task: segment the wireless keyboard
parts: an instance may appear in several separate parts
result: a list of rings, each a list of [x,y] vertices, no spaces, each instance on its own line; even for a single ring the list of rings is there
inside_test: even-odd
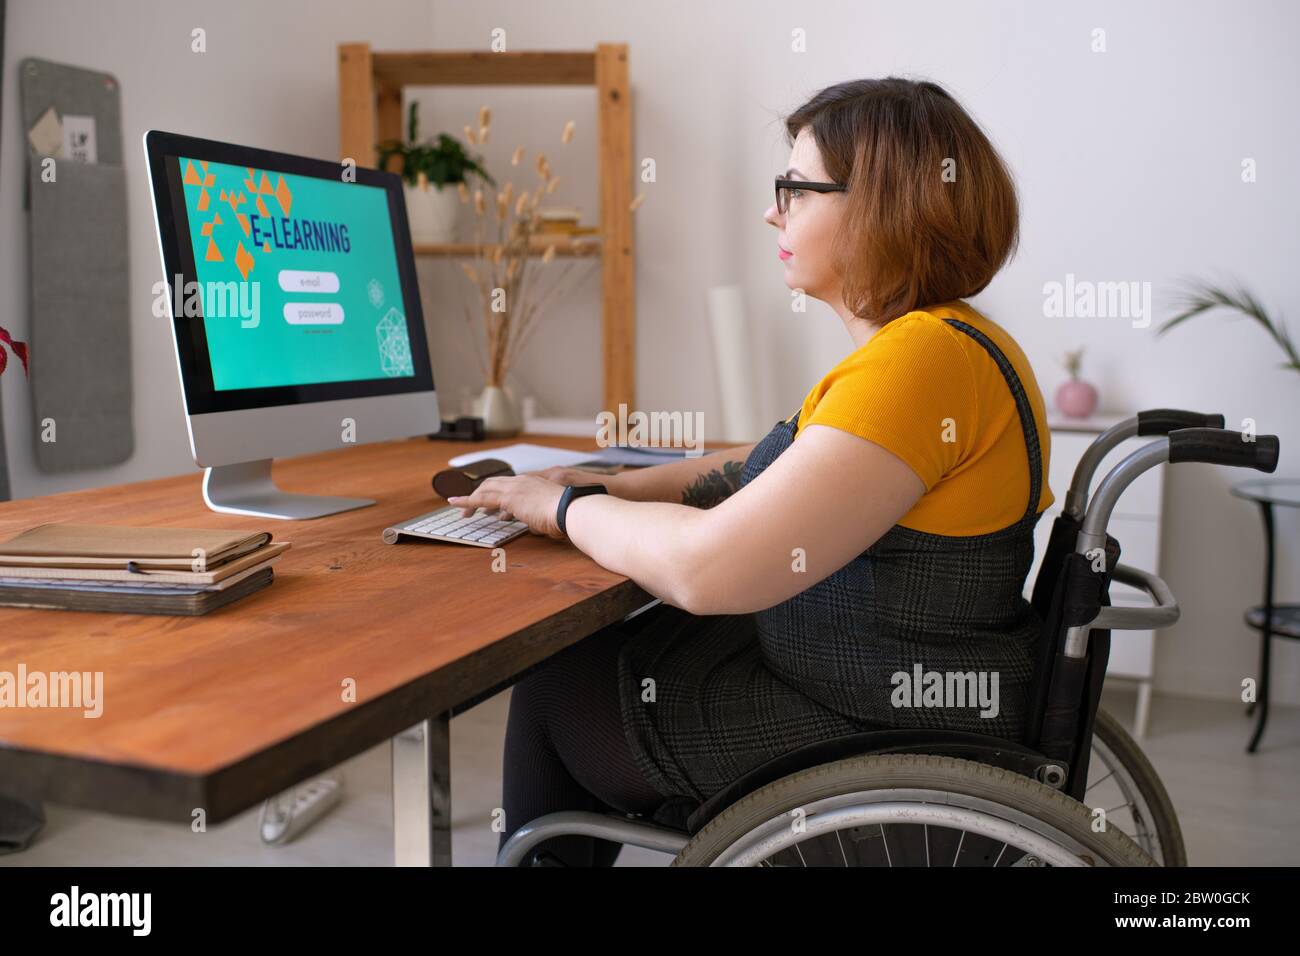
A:
[[[496,547],[517,537],[528,530],[527,524],[517,520],[504,520],[480,507],[471,515],[462,517],[462,508],[455,506],[447,506],[383,530],[383,541],[393,545],[403,536],[453,542],[488,548]]]

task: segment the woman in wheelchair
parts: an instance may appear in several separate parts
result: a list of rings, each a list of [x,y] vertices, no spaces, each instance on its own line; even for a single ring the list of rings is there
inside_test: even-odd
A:
[[[824,89],[788,117],[789,168],[777,177],[775,202],[765,212],[794,304],[791,321],[807,321],[804,295],[824,301],[842,323],[852,346],[791,413],[756,444],[599,479],[609,493],[576,498],[566,511],[567,538],[599,564],[630,578],[662,602],[573,645],[529,673],[513,689],[505,743],[503,843],[525,823],[558,811],[613,811],[673,822],[762,763],[812,743],[870,730],[939,729],[984,734],[1012,742],[1024,740],[1042,618],[1021,595],[1033,554],[1033,527],[1054,496],[1047,486],[1049,442],[1043,397],[1025,355],[1010,333],[963,301],[984,289],[1012,254],[1018,238],[1018,203],[1009,169],[978,125],[950,95],[933,83],[889,78],[847,82]],[[539,474],[489,479],[459,505],[511,513],[537,533],[561,537],[555,514],[563,487],[597,481],[591,473],[556,468]],[[621,844],[585,834],[544,841],[533,863],[611,864]],[[993,701],[960,690],[978,686],[997,691]]]

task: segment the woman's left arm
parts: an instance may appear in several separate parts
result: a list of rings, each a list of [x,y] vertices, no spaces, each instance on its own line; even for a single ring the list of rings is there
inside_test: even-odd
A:
[[[867,549],[912,508],[926,490],[922,479],[903,460],[881,446],[842,429],[816,424],[804,427],[797,440],[755,479],[709,510],[665,502],[630,501],[608,495],[592,495],[573,500],[566,513],[566,531],[571,542],[605,568],[627,576],[655,597],[697,615],[755,612],[773,606],[824,579]],[[563,486],[535,475],[486,479],[470,497],[447,499],[469,512],[480,506],[524,520],[535,533],[561,538],[554,516]]]
[[[923,480],[903,460],[881,446],[849,432],[825,425],[811,425],[760,475],[712,509],[703,510],[669,504],[630,502],[597,495],[572,501],[565,518],[570,541],[603,566],[630,577],[652,594],[695,615],[745,613],[766,609],[801,592],[848,564],[906,515],[925,492]]]

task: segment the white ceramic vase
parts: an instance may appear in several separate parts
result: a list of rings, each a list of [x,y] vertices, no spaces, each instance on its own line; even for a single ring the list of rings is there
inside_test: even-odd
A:
[[[420,244],[448,243],[454,241],[460,206],[459,195],[454,185],[449,184],[440,188],[428,182],[423,186],[404,183],[404,189],[408,220],[413,243]]]
[[[510,392],[502,387],[489,385],[485,387],[476,405],[479,417],[483,418],[485,435],[489,438],[504,438],[516,436],[523,429],[518,406]]]

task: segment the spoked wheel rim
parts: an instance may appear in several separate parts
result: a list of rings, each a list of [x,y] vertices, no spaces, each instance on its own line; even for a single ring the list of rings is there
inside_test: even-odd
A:
[[[1084,798],[1086,805],[1106,810],[1107,824],[1122,832],[1162,866],[1187,866],[1187,855],[1176,811],[1162,782],[1142,750],[1118,721],[1102,708],[1096,714],[1089,776]]]
[[[935,790],[902,789],[865,791],[834,796],[801,807],[803,827],[796,827],[788,814],[771,819],[722,852],[711,866],[769,866],[776,855],[793,848],[794,854],[785,853],[786,862],[797,858],[805,867],[810,865],[799,846],[817,838],[838,842],[845,866],[853,865],[843,847],[843,831],[864,827],[878,827],[888,866],[896,865],[889,851],[889,835],[904,826],[921,827],[927,866],[956,866],[968,836],[990,840],[1002,845],[993,865],[1088,866],[1099,862],[1095,856],[1061,830],[1010,807],[965,794]],[[960,833],[956,852],[932,850],[933,830]]]
[[[1157,861],[1164,861],[1161,842],[1155,827],[1150,823],[1151,812],[1136,781],[1123,763],[1106,744],[1094,734],[1088,780],[1084,802],[1093,807],[1104,809],[1108,825],[1116,826]],[[1118,798],[1110,796],[1118,789]],[[1099,760],[1103,767],[1096,767]]]
[[[711,818],[677,854],[673,866],[752,865],[897,867],[901,866],[1151,866],[1154,860],[1117,827],[1096,827],[1094,814],[1085,804],[1028,777],[993,765],[947,756],[915,754],[889,754],[852,757],[798,771],[743,796]]]

